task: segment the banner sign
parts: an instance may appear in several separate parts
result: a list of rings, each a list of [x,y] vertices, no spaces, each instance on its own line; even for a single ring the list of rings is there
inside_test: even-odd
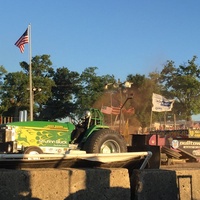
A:
[[[152,100],[152,105],[153,103],[152,110],[154,112],[162,112],[171,111],[173,106],[174,100],[170,99],[171,100],[167,99],[161,95],[160,95],[153,93]]]

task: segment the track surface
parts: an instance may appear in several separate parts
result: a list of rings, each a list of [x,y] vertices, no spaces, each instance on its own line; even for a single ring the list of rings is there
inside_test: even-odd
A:
[[[191,163],[193,162],[189,163],[182,163],[167,165],[161,165],[161,167],[159,168],[164,169],[171,169],[169,170],[178,169],[187,169],[191,168],[193,169],[195,168],[200,169],[200,165],[199,161],[198,163],[196,162]]]

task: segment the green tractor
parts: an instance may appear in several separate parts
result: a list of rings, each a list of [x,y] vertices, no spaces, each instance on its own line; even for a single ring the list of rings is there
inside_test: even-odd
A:
[[[123,137],[117,132],[108,128],[108,126],[104,125],[104,117],[102,113],[97,109],[91,109],[85,112],[85,117],[77,124],[68,122],[66,123],[55,122],[37,121],[15,122],[4,124],[0,126],[0,153],[15,153],[32,154],[53,153],[51,154],[65,153],[71,150],[83,150],[89,153],[120,153],[127,152],[127,146],[125,141]]]

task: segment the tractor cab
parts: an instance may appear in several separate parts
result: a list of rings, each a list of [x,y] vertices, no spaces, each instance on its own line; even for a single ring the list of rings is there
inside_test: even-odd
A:
[[[93,108],[90,109],[85,111],[82,118],[81,117],[81,121],[76,125],[76,129],[72,132],[71,139],[72,140],[71,143],[80,143],[84,140],[85,141],[90,135],[91,134],[95,131],[104,128],[110,128],[108,127],[103,125],[104,123],[104,117],[100,110]]]
[[[88,128],[92,126],[93,125],[103,125],[104,123],[104,117],[102,113],[101,111],[100,113],[100,110],[92,108],[89,110],[90,114],[88,124]]]

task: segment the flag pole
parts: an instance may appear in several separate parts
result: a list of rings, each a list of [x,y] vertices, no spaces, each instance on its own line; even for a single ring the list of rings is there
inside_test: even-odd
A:
[[[31,25],[29,24],[28,28],[29,44],[29,84],[30,100],[30,121],[33,121],[33,92],[32,87],[33,89],[32,84],[32,68],[31,59],[32,55],[31,46]]]
[[[152,124],[152,118],[153,112],[151,108],[151,110],[150,123],[150,130],[151,132]]]

